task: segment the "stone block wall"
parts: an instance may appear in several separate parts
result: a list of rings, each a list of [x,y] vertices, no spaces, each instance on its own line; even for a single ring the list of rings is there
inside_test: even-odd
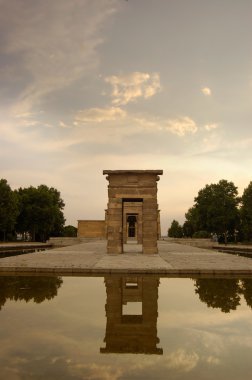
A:
[[[106,237],[106,231],[105,220],[78,220],[78,230],[77,234],[78,238],[98,238],[105,239]]]

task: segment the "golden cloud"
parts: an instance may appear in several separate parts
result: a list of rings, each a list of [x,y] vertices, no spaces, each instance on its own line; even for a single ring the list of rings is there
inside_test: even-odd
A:
[[[151,97],[161,90],[160,82],[160,78],[158,73],[150,73],[136,72],[132,72],[132,73],[125,75],[105,77],[105,81],[112,86],[112,92],[111,97],[113,98],[112,103],[116,105],[125,105],[136,100],[141,97],[146,99]]]
[[[210,88],[206,87],[205,87],[201,89],[201,92],[206,96],[211,96],[212,93]]]
[[[208,131],[218,128],[220,126],[216,123],[210,123],[212,124],[208,124],[203,127]]]
[[[190,117],[184,116],[186,117],[182,117],[174,119],[168,120],[166,124],[166,129],[170,130],[169,131],[182,137],[183,136],[188,133],[192,133],[193,134],[197,132],[198,128],[194,120],[193,121]]]
[[[113,121],[124,118],[126,115],[126,111],[125,111],[118,107],[108,107],[106,108],[92,108],[85,110],[79,111],[75,118],[75,120],[74,124],[76,125],[88,123],[92,122],[93,123],[100,123],[108,121]]]

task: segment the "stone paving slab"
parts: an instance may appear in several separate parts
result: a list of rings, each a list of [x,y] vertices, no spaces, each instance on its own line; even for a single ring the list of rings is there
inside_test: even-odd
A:
[[[120,271],[121,268],[128,272],[137,271],[144,269],[147,272],[159,271],[168,270],[172,269],[172,266],[158,255],[148,255],[147,259],[145,255],[137,253],[126,253],[128,254],[116,255],[105,255],[95,264],[94,269],[98,270],[105,269],[109,268],[111,272],[116,270]]]
[[[76,274],[99,275],[115,273],[126,273],[168,275],[233,275],[235,274],[252,275],[252,259],[206,249],[199,248],[163,241],[159,242],[159,255],[146,255],[131,252],[123,254],[106,254],[106,241],[96,241],[94,242],[88,242],[71,246],[11,257],[8,257],[0,259],[0,274],[9,273],[37,273],[44,274],[49,273],[62,274]]]
[[[172,263],[172,267],[182,272],[199,273],[214,273],[212,274],[223,273],[252,274],[252,259],[244,257],[211,250],[182,245],[180,249],[176,243],[169,243],[168,248],[165,242],[159,242],[159,255],[166,261]]]

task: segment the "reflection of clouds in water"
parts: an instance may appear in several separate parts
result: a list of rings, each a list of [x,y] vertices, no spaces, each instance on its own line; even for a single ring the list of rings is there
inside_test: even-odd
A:
[[[77,361],[76,360],[64,357],[55,357],[50,361],[54,364],[58,363],[59,365],[63,364],[67,369],[68,374],[68,378],[75,379],[99,380],[116,380],[120,378],[123,374],[122,369],[115,367],[117,366],[102,364],[100,365],[94,362],[86,363],[84,358]]]
[[[115,366],[113,365],[99,365],[95,363],[85,364],[81,364],[83,363],[77,364],[77,363],[70,366],[70,367],[74,374],[78,374],[81,376],[80,379],[97,380],[115,380],[119,379],[123,375],[123,371],[119,368],[115,368]]]
[[[46,370],[48,380],[55,378],[55,374],[63,379],[76,379],[105,380],[117,380],[123,376],[134,379],[134,373],[141,374],[160,374],[160,378],[164,378],[163,373],[167,372],[167,368],[171,371],[189,372],[196,366],[199,360],[199,355],[193,351],[192,352],[180,349],[170,353],[164,357],[156,357],[144,355],[128,356],[118,355],[112,365],[112,357],[109,355],[104,358],[97,357],[97,350],[91,350],[87,353],[85,349],[85,342],[81,342],[77,339],[66,338],[60,334],[54,334],[47,337],[43,331],[26,339],[26,333],[24,332],[16,336],[15,348],[13,345],[14,337],[8,341],[3,342],[0,352],[1,359],[0,363],[3,373],[6,378],[13,378],[12,373],[15,367],[16,379],[25,378],[30,374],[35,378]],[[98,348],[99,344],[96,340],[96,345]]]
[[[183,349],[178,349],[178,350],[172,353],[165,358],[165,366],[171,369],[174,369],[179,371],[188,372],[192,370],[192,369],[196,367],[199,360],[199,355],[195,352],[187,352]]]
[[[64,284],[55,300],[38,305],[30,303],[9,301],[2,311],[0,357],[1,377],[16,380],[34,378],[82,380],[156,379],[165,380],[172,378],[194,380],[204,371],[209,371],[209,378],[214,378],[214,371],[222,371],[231,380],[235,379],[237,362],[248,374],[251,369],[250,353],[252,346],[252,340],[249,333],[252,327],[251,312],[244,301],[238,309],[228,314],[222,313],[217,309],[213,309],[200,302],[188,280],[182,280],[181,295],[169,282],[170,293],[167,289],[159,299],[158,318],[158,335],[164,352],[163,356],[147,355],[100,355],[99,351],[105,331],[105,288],[102,279],[64,278]],[[20,311],[24,317],[20,317]],[[243,379],[249,379],[244,375]]]
[[[74,360],[65,355],[55,356],[51,358],[48,356],[38,355],[29,359],[22,357],[18,357],[10,362],[6,366],[2,366],[2,373],[5,377],[13,379],[28,378],[28,377],[35,378],[46,372],[46,377],[48,380],[55,379],[55,374],[62,379],[72,379],[103,380],[117,380],[123,378],[129,378],[133,379],[142,376],[152,378],[155,374],[156,378],[167,379],[167,369],[171,373],[189,373],[199,364],[200,360],[199,356],[195,351],[190,352],[181,348],[171,353],[163,358],[160,357],[156,358],[141,356],[141,361],[137,355],[137,360],[133,357],[122,357],[126,360],[120,360],[120,356],[114,361],[113,365],[104,363],[95,362],[93,357],[88,363],[86,356],[74,355]],[[213,356],[202,358],[207,364],[214,365],[219,364],[219,359]],[[111,361],[111,357],[108,359]]]
[[[75,362],[84,363],[89,367],[89,362],[93,362],[99,346],[99,342],[94,336],[88,337],[86,341],[78,336],[72,337],[67,324],[64,332],[60,326],[59,331],[42,329],[41,321],[37,325],[37,329],[41,330],[34,333],[30,331],[30,320],[27,320],[27,329],[23,328],[10,332],[5,339],[1,339],[0,352],[0,360],[1,374],[4,373],[6,378],[12,379],[13,370],[20,375],[16,378],[29,378],[30,374],[35,378],[46,370],[48,376],[45,377],[48,379],[55,379],[55,372],[58,377],[64,379],[83,379],[80,375],[72,377],[72,374],[77,367]],[[88,379],[106,379],[109,377],[84,377]]]
[[[250,325],[251,319],[246,308],[240,308],[234,312],[227,315],[228,314],[223,313],[218,310],[211,310],[211,312],[207,313],[205,308],[200,311],[196,310],[194,311],[190,310],[182,312],[175,310],[168,311],[164,311],[160,316],[158,323],[160,328],[166,328],[169,324],[169,328],[176,328],[179,326],[190,329],[205,328],[218,329],[220,328],[224,331],[234,331],[234,328],[238,328],[240,332],[241,326],[236,325],[238,321],[243,320],[243,323],[249,323]]]
[[[229,340],[230,342],[230,344],[234,345],[238,348],[240,349],[243,348],[252,349],[252,344],[251,331],[251,327],[250,330],[248,328],[246,336],[237,335],[231,336]],[[239,333],[239,332],[240,331],[236,332]]]
[[[123,372],[120,366],[115,366],[111,364],[96,364],[94,357],[88,357],[84,355],[77,349],[75,350],[68,347],[68,354],[75,359],[72,359],[64,353],[65,348],[61,350],[62,344],[53,343],[45,351],[42,347],[40,354],[37,346],[33,355],[32,350],[28,352],[22,351],[23,344],[13,352],[8,351],[5,358],[1,355],[3,359],[1,366],[1,375],[12,380],[32,378],[39,378],[44,375],[49,380],[57,378],[66,379],[77,379],[100,380],[116,380],[120,378]],[[27,346],[30,350],[33,342],[28,342]],[[50,350],[57,355],[50,356],[52,352]],[[10,353],[13,355],[10,357]]]
[[[201,356],[207,352],[209,356],[210,355],[217,356],[221,354],[225,348],[225,344],[223,336],[218,335],[214,332],[210,332],[202,330],[190,330],[187,335],[188,335],[188,339],[186,339],[190,342],[190,346],[194,346],[196,351]]]
[[[183,372],[189,372],[196,367],[200,359],[199,355],[194,351],[190,352],[182,348],[180,348],[168,354],[161,357],[144,357],[139,361],[132,358],[129,368],[130,368],[130,373],[133,373],[135,370],[138,374],[141,373],[154,373],[159,374],[158,370],[163,373],[164,371],[167,375],[167,369],[171,370],[172,372],[176,371]]]
[[[217,365],[220,364],[220,359],[216,357],[210,356],[206,358],[206,362],[209,364],[213,365]]]

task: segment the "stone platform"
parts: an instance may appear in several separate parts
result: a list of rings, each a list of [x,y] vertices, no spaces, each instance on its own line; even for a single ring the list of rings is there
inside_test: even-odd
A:
[[[190,276],[207,275],[211,276],[215,275],[232,276],[252,276],[252,259],[206,249],[199,248],[163,241],[158,242],[159,250],[159,254],[147,255],[139,253],[130,252],[122,254],[106,254],[106,241],[100,241],[88,242],[67,247],[33,253],[12,257],[8,257],[0,259],[0,275],[13,274],[34,274],[81,275],[88,275],[97,276],[116,273],[119,274],[150,274],[162,276]]]

